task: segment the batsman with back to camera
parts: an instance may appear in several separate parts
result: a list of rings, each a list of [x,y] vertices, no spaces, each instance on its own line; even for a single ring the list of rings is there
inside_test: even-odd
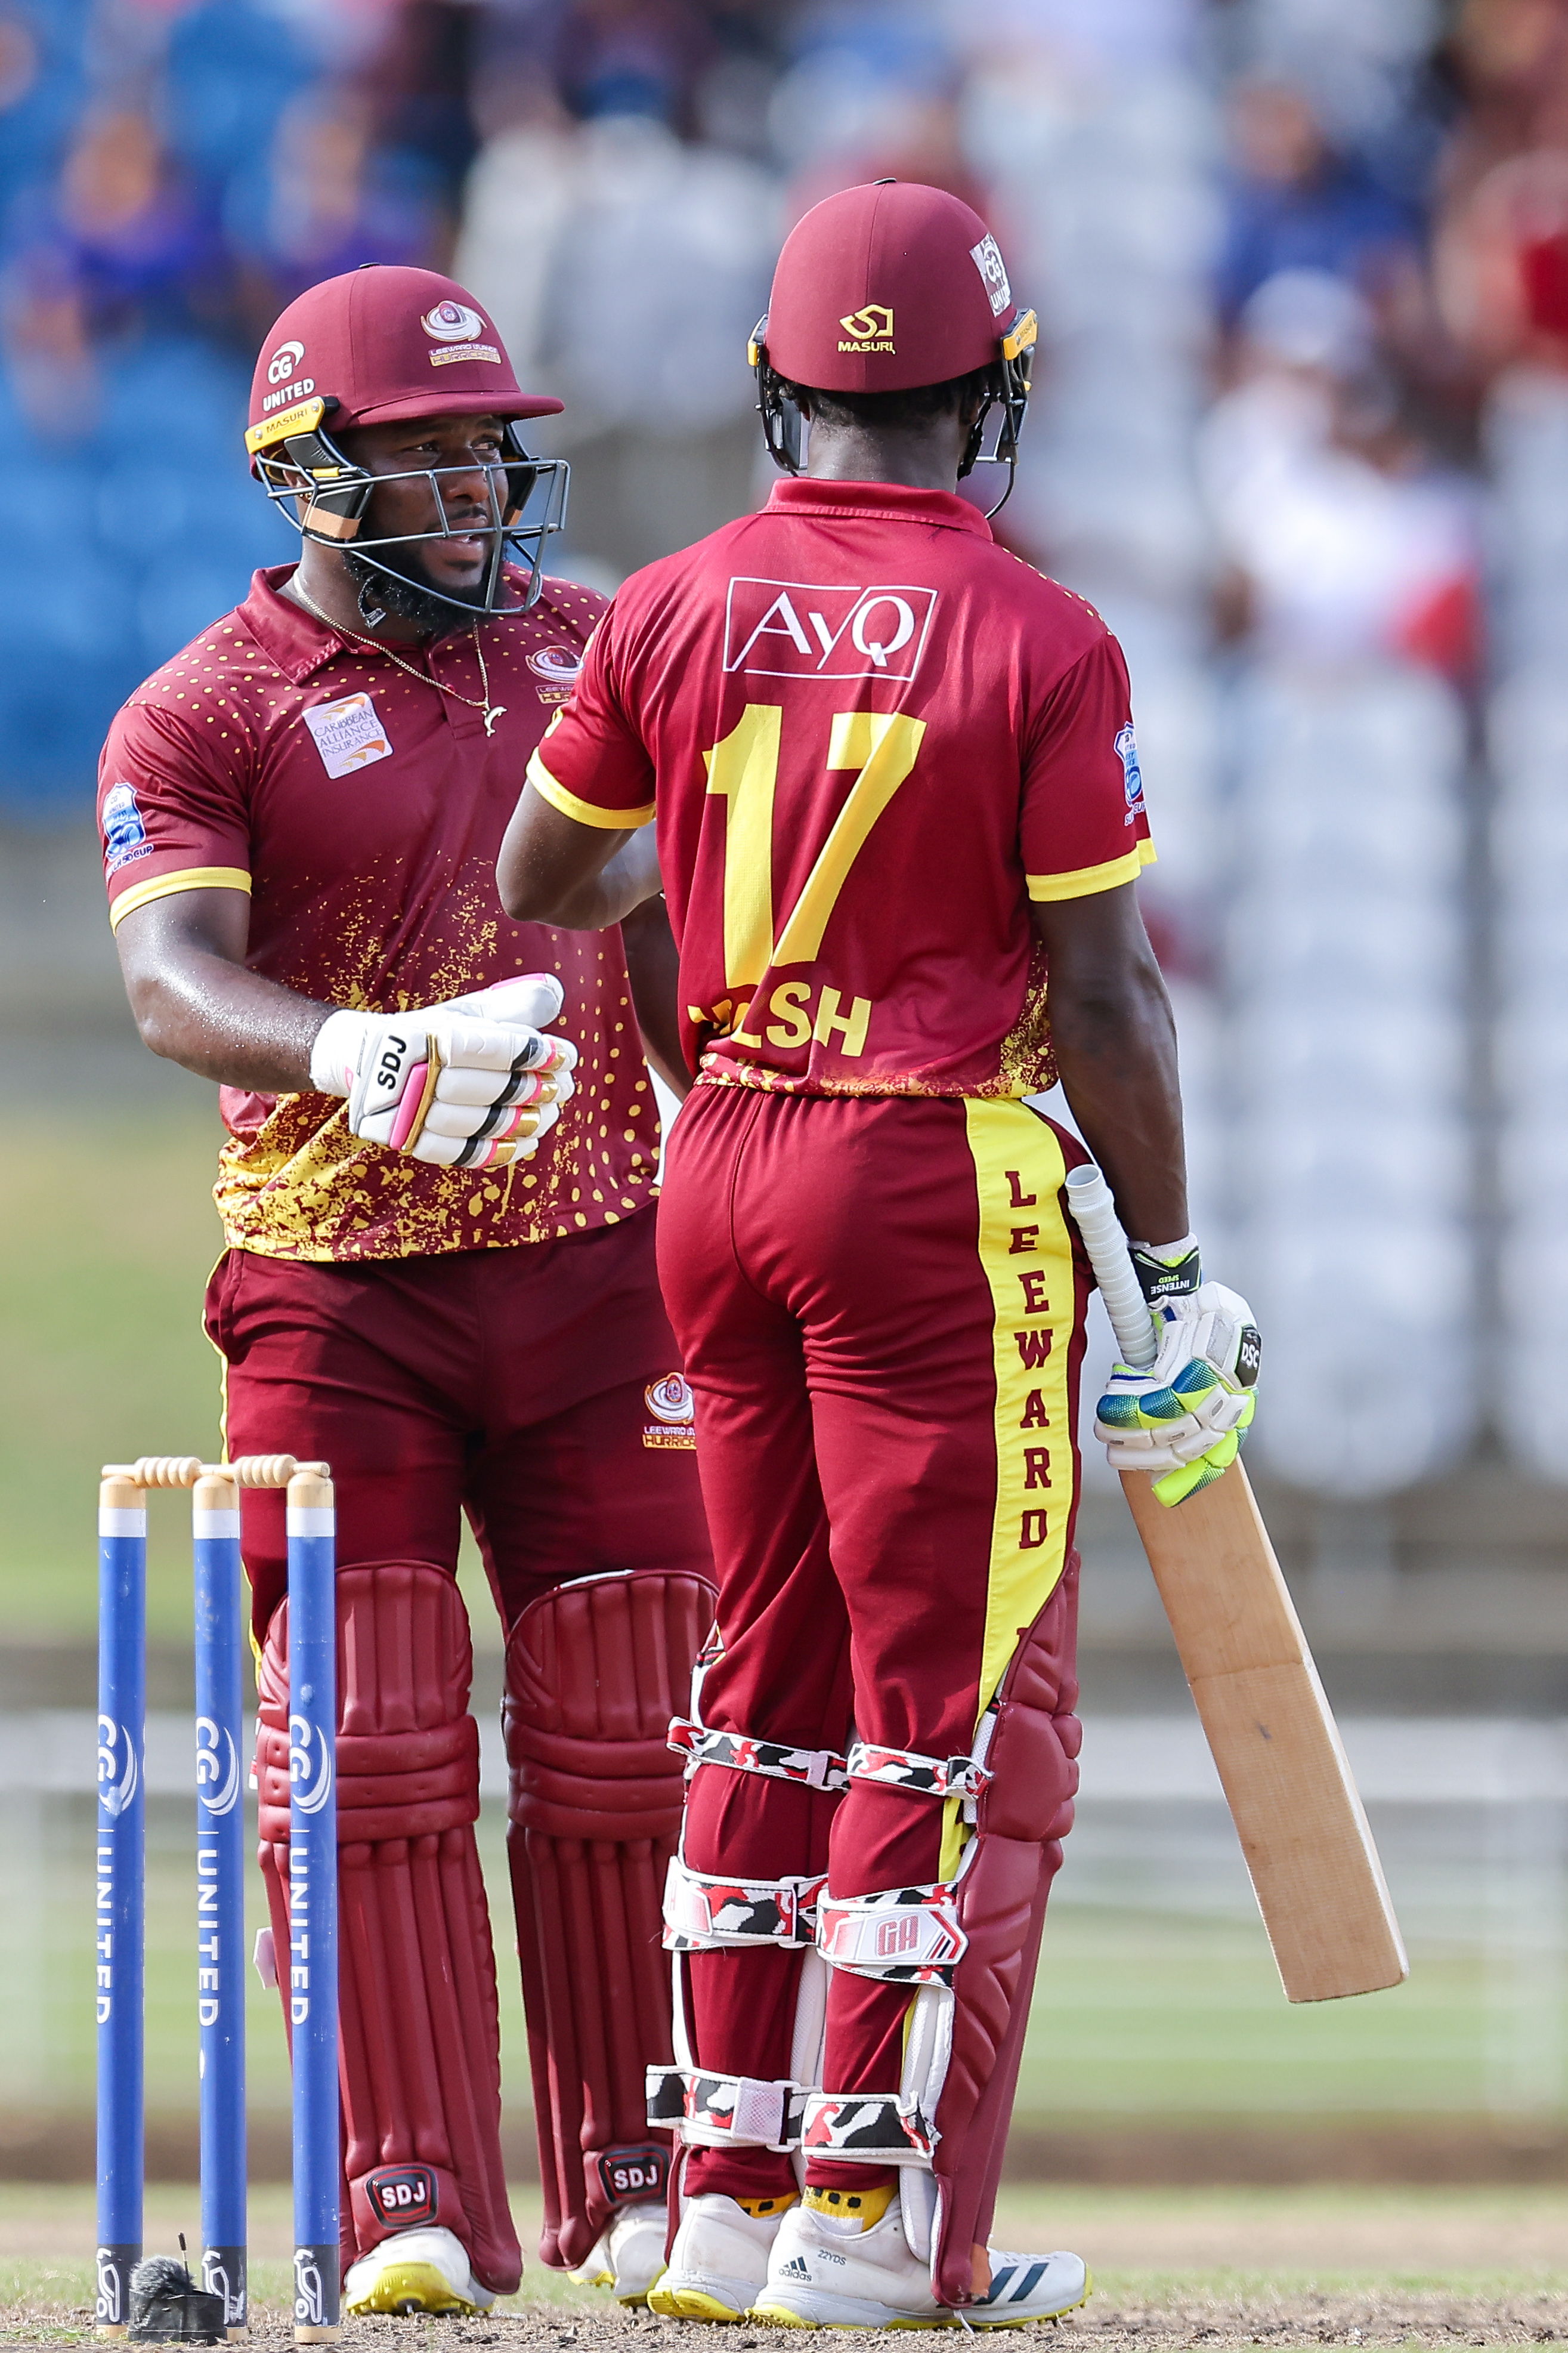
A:
[[[205,1324],[226,1365],[226,1443],[236,1454],[285,1450],[330,1461],[338,1493],[343,2263],[348,2310],[475,2310],[517,2286],[521,2264],[501,2167],[496,1969],[474,1835],[479,1778],[468,1623],[453,1573],[466,1510],[505,1627],[510,1860],[546,2200],[544,2256],[638,2298],[663,2263],[668,2146],[643,2121],[645,2066],[671,2053],[658,1885],[679,1824],[680,1769],[663,1739],[712,1613],[710,1567],[682,1379],[653,1264],[658,1119],[638,1036],[667,1022],[675,951],[657,897],[619,934],[515,924],[496,904],[493,869],[518,774],[566,692],[605,600],[541,569],[564,501],[564,467],[527,458],[517,427],[562,405],[521,392],[490,319],[458,285],[425,270],[382,266],[321,282],[284,311],[257,364],[247,438],[253,468],[303,533],[300,565],[258,574],[246,599],[146,682],[117,717],[103,756],[100,806],[112,917],[130,997],[147,1043],[221,1086],[226,1141],[216,1191],[227,1247],[209,1284]],[[260,1695],[258,1761],[263,1864],[279,1958],[289,1950],[286,1552],[281,1498],[245,1499]],[[562,920],[604,923],[604,886],[592,884]],[[656,869],[639,847],[639,899]]]
[[[1035,333],[983,221],[951,195],[890,181],[837,194],[809,212],[786,241],[753,352],[768,446],[789,473],[762,511],[630,578],[593,638],[580,681],[532,761],[499,871],[513,914],[548,921],[653,819],[678,942],[686,1052],[698,1079],[669,1144],[659,1239],[660,1276],[696,1398],[698,1453],[720,1581],[719,1623],[672,1740],[689,1759],[683,1842],[665,1900],[676,1987],[676,2065],[650,2073],[650,2111],[680,2138],[679,2221],[653,2307],[675,2317],[817,2325],[1015,2324],[1069,2309],[1089,2292],[1081,2260],[986,2251],[1045,1906],[1075,1792],[1075,1400],[1089,1275],[1067,1219],[1062,1184],[1084,1149],[1026,1102],[1057,1073],[1131,1229],[1162,1348],[1152,1374],[1117,1370],[1096,1426],[1118,1462],[1160,1471],[1170,1499],[1224,1467],[1252,1412],[1243,1301],[1202,1279],[1187,1217],[1173,1022],[1135,895],[1150,844],[1121,652],[1090,607],[1004,550],[958,490],[999,406],[995,458],[1014,463]]]

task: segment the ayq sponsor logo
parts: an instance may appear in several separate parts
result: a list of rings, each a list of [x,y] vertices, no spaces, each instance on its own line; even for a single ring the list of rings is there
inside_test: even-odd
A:
[[[929,634],[939,594],[934,589],[903,585],[826,586],[738,575],[728,586],[723,666],[726,673],[837,679],[868,677],[906,683],[915,676]]]

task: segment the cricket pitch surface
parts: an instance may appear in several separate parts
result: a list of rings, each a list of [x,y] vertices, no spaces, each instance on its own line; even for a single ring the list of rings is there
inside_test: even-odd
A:
[[[1000,2202],[994,2242],[1017,2249],[1072,2246],[1087,2257],[1097,2283],[1089,2305],[1044,2335],[1054,2353],[1120,2353],[1122,2348],[1447,2347],[1568,2342],[1568,2189],[1537,2187],[1421,2189],[1357,2185],[1352,2188],[1166,2190],[1012,2187]],[[529,2260],[521,2294],[483,2316],[462,2320],[370,2318],[345,2322],[342,2343],[373,2353],[451,2353],[483,2345],[501,2353],[647,2353],[679,2343],[718,2353],[773,2353],[810,2341],[838,2353],[861,2353],[864,2333],[773,2331],[747,2323],[720,2330],[621,2312],[603,2291],[579,2289]],[[0,2348],[83,2343],[90,2338],[92,2197],[89,2186],[0,2184]],[[288,2347],[288,2192],[268,2184],[252,2192],[253,2345],[267,2353]],[[150,2252],[174,2252],[180,2230],[195,2242],[196,2190],[163,2184],[148,2189],[146,2242]],[[515,2199],[525,2251],[537,2234],[537,2200],[526,2188]],[[896,2342],[909,2353],[955,2341],[953,2332],[899,2332]]]

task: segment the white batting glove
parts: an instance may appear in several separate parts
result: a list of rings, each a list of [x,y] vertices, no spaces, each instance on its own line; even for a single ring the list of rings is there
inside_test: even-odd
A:
[[[1163,1503],[1173,1505],[1222,1474],[1236,1459],[1244,1433],[1254,1419],[1261,1341],[1250,1308],[1242,1296],[1218,1282],[1203,1281],[1195,1245],[1178,1261],[1133,1246],[1133,1263],[1149,1303],[1159,1350],[1153,1365],[1142,1371],[1118,1363],[1098,1404],[1094,1429],[1114,1470],[1155,1473],[1155,1493]]]
[[[428,1164],[475,1168],[531,1157],[573,1093],[576,1050],[569,1040],[543,1036],[538,1024],[556,1019],[563,997],[559,984],[552,976],[531,974],[437,1004],[395,1016],[338,1009],[324,1022],[312,1048],[311,1083],[318,1091],[348,1097],[348,1124],[354,1134]]]

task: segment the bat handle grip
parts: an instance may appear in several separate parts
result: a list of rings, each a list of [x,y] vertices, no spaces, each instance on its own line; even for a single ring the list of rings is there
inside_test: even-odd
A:
[[[1122,1362],[1137,1369],[1145,1369],[1153,1364],[1158,1348],[1151,1314],[1135,1272],[1110,1187],[1098,1166],[1090,1161],[1069,1171],[1065,1180],[1068,1204],[1083,1242],[1110,1319]]]

